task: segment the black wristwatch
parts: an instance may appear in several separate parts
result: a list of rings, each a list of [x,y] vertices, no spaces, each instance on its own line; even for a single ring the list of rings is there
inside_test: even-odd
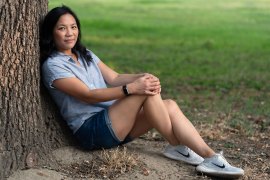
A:
[[[124,93],[126,96],[130,95],[128,89],[127,90],[127,85],[123,85],[125,86],[122,86],[122,89]]]

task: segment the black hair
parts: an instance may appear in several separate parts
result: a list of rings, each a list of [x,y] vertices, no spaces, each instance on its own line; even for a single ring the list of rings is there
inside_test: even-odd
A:
[[[60,7],[56,7],[49,11],[47,14],[41,22],[40,33],[40,39],[39,43],[40,47],[40,58],[41,64],[50,56],[53,51],[57,50],[54,44],[53,37],[53,30],[58,21],[61,16],[65,14],[69,14],[73,16],[76,22],[79,32],[77,41],[75,45],[72,49],[72,52],[78,51],[83,58],[88,62],[92,60],[91,54],[87,51],[86,47],[81,43],[81,31],[80,22],[76,14],[68,7],[64,5]]]

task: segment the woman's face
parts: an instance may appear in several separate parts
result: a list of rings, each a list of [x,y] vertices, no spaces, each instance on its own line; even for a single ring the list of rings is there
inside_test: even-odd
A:
[[[60,17],[53,30],[53,37],[55,45],[58,51],[62,52],[66,54],[71,54],[71,50],[75,45],[76,44],[79,32],[76,22],[75,18],[70,14],[65,14]]]

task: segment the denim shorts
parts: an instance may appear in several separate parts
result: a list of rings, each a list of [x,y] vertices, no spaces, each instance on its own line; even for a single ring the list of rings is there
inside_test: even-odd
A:
[[[122,141],[117,138],[112,127],[111,121],[108,114],[108,109],[105,109],[101,111],[92,116],[84,122],[84,124],[76,131],[74,135],[79,141],[83,148],[90,149],[88,150],[101,149],[106,149],[118,146],[129,142],[133,139],[128,136]]]

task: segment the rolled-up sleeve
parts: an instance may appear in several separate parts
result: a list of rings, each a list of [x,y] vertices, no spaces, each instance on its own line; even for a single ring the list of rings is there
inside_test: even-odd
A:
[[[46,87],[49,88],[54,88],[52,85],[55,80],[65,78],[75,77],[74,73],[67,67],[64,65],[60,63],[49,62],[45,62],[42,67],[42,71],[43,81]]]

